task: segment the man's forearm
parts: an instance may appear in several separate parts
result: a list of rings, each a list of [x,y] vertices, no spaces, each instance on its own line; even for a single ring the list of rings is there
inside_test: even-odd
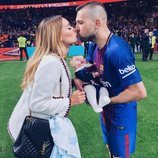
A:
[[[130,90],[127,89],[123,91],[123,92],[116,96],[110,98],[111,100],[110,104],[125,103],[132,101],[137,101],[138,100],[137,96],[130,91]]]
[[[146,90],[143,83],[141,81],[140,83],[130,86],[118,95],[110,98],[111,100],[110,104],[125,103],[132,101],[137,101],[147,96],[146,91]]]

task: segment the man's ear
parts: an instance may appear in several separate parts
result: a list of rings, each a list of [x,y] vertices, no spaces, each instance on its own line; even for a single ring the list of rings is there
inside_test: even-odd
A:
[[[101,23],[99,19],[97,19],[96,22],[96,28],[99,28]]]

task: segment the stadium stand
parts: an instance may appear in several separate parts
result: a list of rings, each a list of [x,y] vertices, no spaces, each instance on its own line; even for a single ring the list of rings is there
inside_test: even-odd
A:
[[[158,37],[158,14],[157,10],[158,6],[156,0],[152,0],[142,1],[134,0],[130,1],[115,3],[104,3],[105,7],[109,13],[108,17],[108,23],[110,28],[112,32],[120,36],[128,41],[132,45],[134,41],[135,51],[141,51],[141,37],[144,29],[147,28],[154,33],[155,36]],[[35,8],[30,7],[16,10],[12,9],[4,9],[0,10],[0,48],[9,47],[17,47],[17,38],[22,31],[27,39],[27,43],[29,47],[31,46],[35,46],[35,33],[37,26],[42,19],[49,16],[53,15],[58,14],[62,15],[68,19],[73,25],[75,22],[74,20],[76,15],[75,6],[68,6],[66,7],[57,7]],[[1,0],[0,4],[25,4],[45,3],[50,3],[52,0],[44,0],[46,1],[38,0]],[[54,0],[53,3],[66,2],[69,0]],[[155,45],[155,49],[157,48]],[[68,1],[74,1],[70,0]]]

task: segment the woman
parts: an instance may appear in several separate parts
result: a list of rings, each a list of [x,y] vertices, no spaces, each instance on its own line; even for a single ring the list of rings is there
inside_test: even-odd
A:
[[[45,19],[39,24],[38,29],[36,35],[36,48],[35,52],[33,56],[29,61],[25,72],[24,77],[22,84],[23,93],[11,116],[9,123],[9,131],[15,141],[18,135],[22,125],[25,116],[29,114],[29,109],[30,107],[33,116],[48,119],[50,124],[51,134],[53,138],[55,144],[51,154],[50,158],[80,158],[80,152],[77,137],[73,126],[68,118],[66,117],[69,111],[70,107],[79,104],[83,103],[85,100],[85,93],[82,91],[76,91],[72,93],[70,73],[69,72],[65,60],[64,60],[68,52],[70,46],[77,41],[76,33],[73,27],[71,27],[68,21],[60,16],[53,16]]]

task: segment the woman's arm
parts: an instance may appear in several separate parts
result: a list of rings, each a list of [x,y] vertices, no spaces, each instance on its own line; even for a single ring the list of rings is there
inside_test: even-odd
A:
[[[53,91],[56,91],[57,88],[60,88],[56,86],[59,85],[61,74],[62,73],[60,60],[59,60],[54,57],[50,56],[47,56],[43,58],[35,74],[35,78],[34,81],[33,86],[30,103],[30,107],[32,111],[49,115],[54,115],[56,114],[65,115],[65,114],[69,107],[70,103],[70,98],[66,97],[62,98],[53,98]]]

